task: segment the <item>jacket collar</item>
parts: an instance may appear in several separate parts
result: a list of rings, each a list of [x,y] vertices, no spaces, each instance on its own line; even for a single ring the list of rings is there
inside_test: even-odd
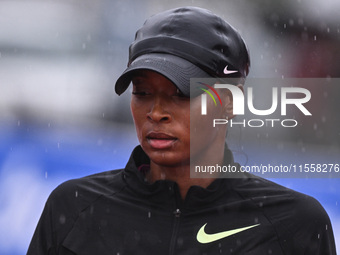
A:
[[[137,195],[145,197],[149,199],[161,200],[162,201],[175,195],[178,188],[175,182],[167,180],[159,180],[151,184],[146,180],[143,171],[140,171],[140,166],[150,165],[150,160],[139,144],[135,149],[134,149],[126,166],[123,172],[124,179],[130,189],[134,191]],[[224,178],[227,176],[221,176],[221,177],[212,182],[206,189],[198,186],[193,186],[189,189],[187,197],[190,197],[190,200],[200,203],[205,203],[209,200],[214,200],[223,194],[231,190],[236,180],[245,177],[243,176],[238,176],[238,178]],[[225,146],[224,164],[235,165],[239,170],[239,164],[235,163],[233,157],[232,152]]]

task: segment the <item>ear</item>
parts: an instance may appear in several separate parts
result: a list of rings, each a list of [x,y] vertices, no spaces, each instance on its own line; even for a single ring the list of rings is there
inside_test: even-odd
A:
[[[231,119],[235,117],[235,115],[233,113],[233,98],[232,94],[228,89],[228,92],[226,100],[224,112],[226,113],[226,117],[228,117],[228,119]],[[242,93],[244,93],[243,85],[242,84],[238,84],[237,87],[242,90]]]

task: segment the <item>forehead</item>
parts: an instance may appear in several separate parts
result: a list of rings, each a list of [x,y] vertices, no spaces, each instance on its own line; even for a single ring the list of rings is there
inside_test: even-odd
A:
[[[148,76],[152,76],[152,73],[156,73],[153,71],[141,69],[140,70],[136,70],[132,73],[131,78],[131,80],[133,83],[141,79],[146,79],[150,77]],[[151,75],[150,73],[151,72]]]

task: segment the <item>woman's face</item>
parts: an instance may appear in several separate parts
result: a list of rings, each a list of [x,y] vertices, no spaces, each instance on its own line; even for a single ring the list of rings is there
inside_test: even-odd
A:
[[[132,80],[133,85],[133,89],[131,101],[131,109],[139,141],[144,151],[154,163],[158,164],[173,165],[180,164],[189,159],[190,155],[190,99],[183,96],[174,84],[169,80],[163,76],[153,71],[143,70],[135,74]]]
[[[170,80],[156,72],[147,70],[143,70],[136,73],[132,79],[133,87],[131,102],[131,109],[139,141],[144,151],[155,164],[170,166],[190,165],[190,98],[184,96]],[[204,134],[196,134],[200,139],[194,150],[206,147],[211,141],[212,124],[212,122],[206,122],[206,128],[200,129],[204,132],[209,132],[210,135]],[[191,100],[191,107],[196,111],[198,116],[200,116],[200,98],[198,97]]]

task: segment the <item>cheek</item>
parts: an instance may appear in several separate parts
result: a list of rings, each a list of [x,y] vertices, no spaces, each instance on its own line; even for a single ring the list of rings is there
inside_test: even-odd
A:
[[[208,100],[207,105],[207,111],[206,115],[202,115],[201,111],[201,101],[200,97],[196,97],[192,102],[190,106],[190,119],[191,131],[193,132],[201,130],[203,132],[208,132],[212,132],[213,130],[213,120],[215,119],[219,119],[224,118],[224,116],[222,112],[222,109],[220,105],[215,106],[212,100]]]
[[[136,103],[134,103],[132,99],[130,107],[132,116],[134,123],[137,135],[139,141],[141,141],[142,135],[142,131],[143,125],[145,118],[144,108],[143,107],[139,107]]]
[[[208,100],[207,105],[207,114],[202,116],[201,111],[201,106],[200,99],[195,99],[191,105],[190,114],[190,125],[191,147],[194,152],[197,148],[198,150],[202,147],[206,147],[208,144],[213,142],[220,132],[220,129],[222,125],[214,127],[213,126],[214,119],[224,119],[225,115],[223,112],[223,108],[218,104],[216,107],[212,101],[213,100]]]

